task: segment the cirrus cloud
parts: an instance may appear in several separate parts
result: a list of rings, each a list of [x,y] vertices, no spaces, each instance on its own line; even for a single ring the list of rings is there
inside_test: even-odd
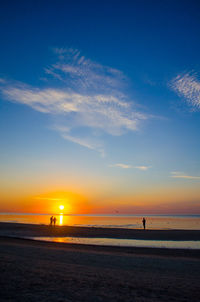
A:
[[[142,122],[152,117],[151,116],[137,110],[135,104],[124,91],[125,80],[126,78],[121,71],[97,63],[87,59],[76,49],[56,48],[54,51],[57,57],[57,61],[53,64],[45,68],[45,72],[49,79],[45,82],[45,86],[34,87],[24,83],[6,82],[2,81],[0,89],[4,98],[10,101],[28,106],[37,111],[56,117],[62,116],[60,124],[57,121],[53,128],[60,133],[63,138],[83,146],[97,151],[104,155],[103,140],[99,139],[104,134],[116,136],[122,135],[128,131],[134,131],[138,130]],[[83,134],[82,129],[85,129],[87,134]]]
[[[200,180],[200,176],[194,176],[188,175],[182,172],[176,171],[172,172],[171,173],[171,177],[174,178],[187,179]]]
[[[197,76],[197,74],[189,73],[184,73],[186,74],[179,75],[172,80],[170,84],[171,88],[180,96],[184,98],[187,103],[192,109],[194,111],[199,111],[200,109],[200,82]]]
[[[110,167],[116,167],[124,169],[138,169],[142,171],[145,171],[149,169],[150,168],[152,167],[150,166],[135,166],[121,163],[118,163],[110,165]]]

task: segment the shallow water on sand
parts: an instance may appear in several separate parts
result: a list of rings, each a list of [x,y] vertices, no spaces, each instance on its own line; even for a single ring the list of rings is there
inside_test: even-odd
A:
[[[57,215],[53,215],[57,218],[56,223],[58,225],[81,226],[90,227],[122,228],[133,229],[138,229],[142,228],[142,216],[137,215],[68,215],[61,214]],[[146,215],[146,227],[149,229],[181,229],[196,230],[200,230],[200,215],[193,215],[177,216],[167,215],[163,216],[153,215]],[[31,214],[1,213],[0,216],[0,221],[5,222],[18,223],[37,224],[41,224],[48,225],[50,221],[50,215],[46,214]]]
[[[200,241],[174,241],[146,240],[141,240],[125,239],[103,238],[92,238],[72,237],[29,237],[29,239],[52,242],[66,243],[81,244],[99,245],[104,246],[113,246],[134,247],[141,247],[162,248],[185,249],[200,249]]]

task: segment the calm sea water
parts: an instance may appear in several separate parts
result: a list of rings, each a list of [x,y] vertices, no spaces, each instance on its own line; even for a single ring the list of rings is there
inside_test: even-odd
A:
[[[61,214],[59,215],[54,215],[57,219],[56,225],[82,226],[97,227],[116,228],[120,228],[137,229],[142,228],[142,216],[130,215],[65,215]],[[200,215],[186,215],[178,216],[166,215],[162,216],[154,215],[145,215],[146,221],[146,227],[149,229],[181,229],[196,230],[200,230]],[[44,214],[39,215],[37,214],[32,214],[0,213],[0,221],[3,222],[20,223],[37,224],[41,224],[48,225],[50,222],[50,215]]]
[[[107,246],[113,246],[134,247],[141,247],[162,248],[183,249],[200,249],[200,241],[177,241],[173,240],[173,241],[166,240],[160,241],[162,240],[143,240],[125,239],[103,238],[92,238],[72,237],[29,237],[27,238],[41,241],[54,242],[63,243],[84,244],[96,245]]]

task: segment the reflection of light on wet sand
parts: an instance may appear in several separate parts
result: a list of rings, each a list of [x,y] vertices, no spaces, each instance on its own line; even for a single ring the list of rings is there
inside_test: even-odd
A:
[[[65,243],[98,245],[107,246],[114,246],[135,247],[143,247],[160,248],[191,249],[200,249],[200,241],[172,241],[148,240],[144,240],[124,239],[102,238],[94,238],[72,237],[31,237],[31,239],[44,241]]]
[[[60,214],[59,219],[59,225],[63,225],[63,216],[64,215]]]
[[[61,238],[57,238],[57,240],[55,242],[63,243],[63,239]]]

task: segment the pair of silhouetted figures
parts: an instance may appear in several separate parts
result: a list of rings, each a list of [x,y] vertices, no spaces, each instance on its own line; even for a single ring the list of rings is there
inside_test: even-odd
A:
[[[53,224],[55,227],[56,223],[56,219],[57,221],[56,217],[51,216],[50,219],[50,223],[51,227]]]
[[[143,216],[142,222],[144,230],[146,229],[146,220]]]

